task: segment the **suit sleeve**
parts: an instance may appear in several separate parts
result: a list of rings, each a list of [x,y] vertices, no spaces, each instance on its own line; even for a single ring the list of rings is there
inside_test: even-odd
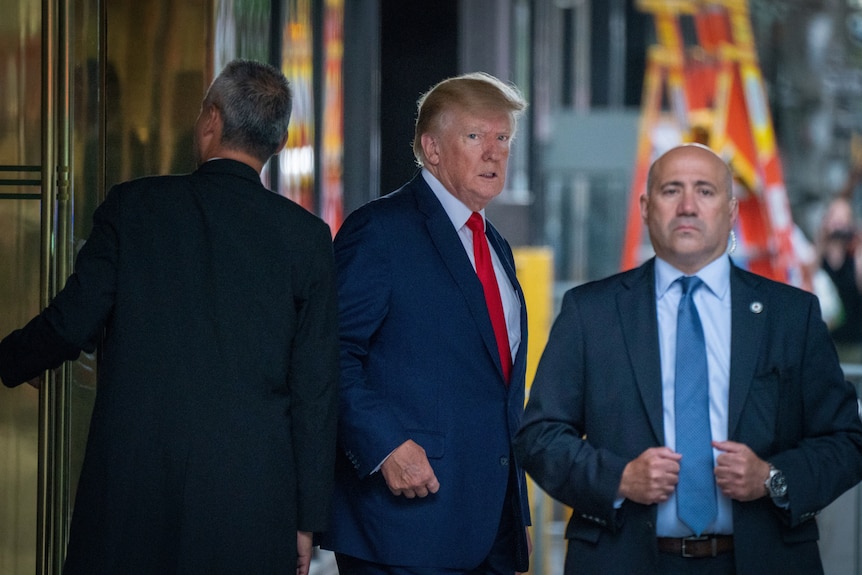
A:
[[[387,318],[393,274],[398,273],[391,262],[387,243],[398,239],[388,237],[384,227],[374,218],[372,209],[359,209],[344,222],[335,240],[335,253],[338,281],[340,347],[339,360],[341,375],[339,407],[339,442],[361,478],[374,471],[390,453],[408,438],[387,400],[380,374],[369,374],[372,364],[379,364],[379,359],[373,358],[375,337]]]
[[[833,345],[821,315],[818,301],[812,296],[808,298],[807,323],[804,330],[794,327],[802,335],[802,357],[798,374],[790,369],[778,372],[782,393],[779,405],[779,427],[776,431],[777,452],[767,459],[785,474],[788,486],[790,524],[796,525],[812,517],[844,492],[856,485],[862,478],[862,429],[856,392],[853,386],[845,380]]]
[[[605,449],[598,449],[590,444],[584,434],[586,426],[585,391],[585,348],[579,306],[575,294],[571,291],[565,295],[560,314],[555,321],[536,373],[520,429],[515,439],[514,449],[520,463],[543,490],[556,499],[597,523],[612,528],[615,523],[614,501],[626,460]]]
[[[331,239],[328,228],[321,227],[304,268],[297,268],[307,282],[301,292],[304,296],[298,300],[298,327],[293,340],[289,378],[291,435],[296,459],[298,515],[298,529],[302,531],[324,531],[328,517],[334,470],[338,383],[337,354],[337,311],[335,295],[335,275]]]
[[[23,328],[8,335],[0,344],[0,377],[5,385],[12,387],[34,378],[44,371],[58,367],[65,361],[77,359],[81,350],[92,352],[113,306],[117,278],[120,192],[115,187],[95,212],[93,230],[77,256],[74,273],[69,277],[64,287],[44,310]]]

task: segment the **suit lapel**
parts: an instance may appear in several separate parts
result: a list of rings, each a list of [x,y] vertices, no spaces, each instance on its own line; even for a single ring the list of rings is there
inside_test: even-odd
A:
[[[619,320],[628,328],[623,330],[626,348],[632,365],[639,366],[635,370],[636,383],[653,431],[659,444],[664,444],[661,372],[655,299],[654,260],[650,260],[633,275],[623,279],[624,290],[618,296]],[[732,439],[740,418],[754,377],[757,364],[757,354],[764,332],[766,315],[770,311],[756,289],[759,280],[756,276],[744,273],[734,266],[731,272],[731,339],[730,393],[728,411],[728,437]]]
[[[496,252],[504,268],[506,274],[518,298],[520,305],[520,313],[521,343],[518,347],[516,355],[513,359],[513,373],[518,373],[521,362],[526,362],[527,342],[527,315],[525,298],[517,278],[513,259],[509,256],[509,252],[503,248],[504,241],[502,237],[493,225],[487,221],[487,230],[486,234],[489,240],[489,243]]]
[[[765,319],[770,311],[758,294],[756,287],[759,282],[756,276],[744,273],[734,266],[731,272],[731,350],[730,381],[728,415],[728,437],[732,439],[737,426],[755,374],[757,355],[766,325]]]
[[[631,365],[635,366],[634,371],[637,386],[658,445],[664,445],[661,367],[658,338],[658,326],[656,314],[655,282],[654,277],[654,260],[650,260],[630,275],[622,279],[624,288],[617,297],[618,311],[626,348]]]
[[[426,215],[426,228],[445,265],[462,292],[486,347],[493,359],[502,380],[503,375],[495,338],[481,284],[471,264],[458,235],[445,211],[421,175],[417,175],[412,182],[419,210]]]

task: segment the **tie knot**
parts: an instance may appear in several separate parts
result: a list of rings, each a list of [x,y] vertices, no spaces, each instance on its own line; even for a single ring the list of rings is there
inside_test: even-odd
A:
[[[473,212],[469,218],[467,222],[467,226],[475,233],[484,233],[484,222],[481,214],[477,212]]]
[[[692,294],[704,283],[699,277],[695,276],[683,276],[678,279],[680,283],[682,291],[682,296],[684,297],[687,295]]]

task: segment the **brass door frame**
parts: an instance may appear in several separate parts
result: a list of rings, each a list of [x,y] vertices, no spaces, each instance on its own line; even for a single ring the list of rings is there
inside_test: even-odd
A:
[[[67,3],[61,0],[42,0],[41,59],[41,165],[1,165],[0,170],[4,176],[0,181],[0,187],[40,187],[40,194],[22,192],[0,193],[0,200],[41,201],[40,222],[39,307],[47,306],[61,278],[68,276],[70,245],[67,232],[71,222],[69,190],[69,156],[70,152],[68,103],[69,85]],[[36,573],[41,574],[60,573],[66,545],[69,502],[68,491],[68,434],[63,431],[68,428],[67,400],[69,381],[65,368],[44,374],[39,391],[38,408],[38,456],[36,522],[37,526]]]
[[[40,291],[40,306],[44,308],[61,287],[71,270],[72,250],[71,224],[72,214],[70,160],[71,156],[70,73],[70,5],[66,0],[42,0],[42,127]],[[46,373],[39,394],[39,418],[37,514],[37,573],[49,575],[61,573],[66,548],[71,505],[69,467],[70,415],[70,391],[71,381],[69,364],[64,364],[60,369]]]

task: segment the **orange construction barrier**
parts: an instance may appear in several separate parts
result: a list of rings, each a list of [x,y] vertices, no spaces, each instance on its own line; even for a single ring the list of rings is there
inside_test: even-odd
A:
[[[748,6],[746,0],[637,0],[638,9],[654,15],[657,43],[649,47],[642,99],[642,112],[637,155],[631,190],[622,269],[628,269],[641,263],[649,252],[640,215],[639,197],[645,191],[647,170],[653,159],[669,147],[680,143],[697,141],[708,145],[729,163],[737,180],[740,209],[737,261],[757,273],[781,281],[808,288],[810,283],[792,244],[794,228],[762,77],[757,59]],[[685,45],[681,31],[683,19],[689,19],[697,37],[694,45]]]

